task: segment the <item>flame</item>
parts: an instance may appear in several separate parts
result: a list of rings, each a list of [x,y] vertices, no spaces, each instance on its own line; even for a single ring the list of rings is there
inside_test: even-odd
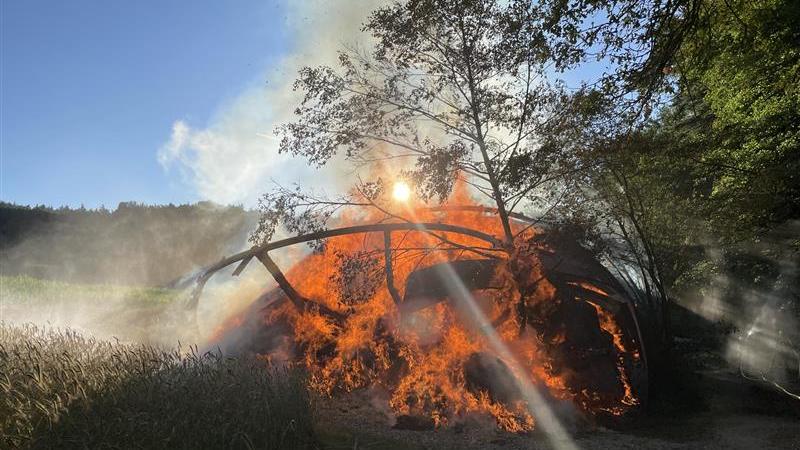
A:
[[[537,422],[522,398],[500,399],[487,389],[471,388],[465,371],[472,355],[492,353],[485,331],[476,326],[450,301],[443,301],[411,313],[402,313],[390,294],[384,274],[383,237],[380,233],[331,237],[321,251],[308,255],[285,273],[287,278],[301,295],[347,316],[340,325],[311,308],[299,312],[288,301],[263,316],[265,327],[282,320],[290,325],[297,354],[295,360],[308,368],[311,388],[329,395],[376,385],[390,391],[389,405],[395,413],[429,417],[440,428],[471,414],[489,415],[500,428],[514,432],[532,431]],[[521,374],[509,369],[510,377],[524,377],[544,389],[552,400],[572,402],[585,412],[605,411],[620,415],[638,403],[622,357],[638,350],[628,347],[615,317],[593,302],[600,329],[612,337],[620,385],[624,393],[619,399],[589,391],[576,380],[580,377],[552,351],[568,344],[567,327],[550,334],[541,332],[548,319],[554,317],[562,303],[558,287],[545,277],[535,251],[543,249],[534,239],[541,231],[517,225],[514,230],[521,231],[514,254],[491,251],[499,260],[490,288],[475,292],[476,301],[499,336],[522,365]],[[423,231],[393,232],[393,269],[396,288],[403,297],[406,279],[415,271],[432,265],[480,257],[464,248],[487,248],[485,241],[455,233],[436,232],[438,239]],[[502,236],[502,227],[495,215],[468,210],[437,210],[403,205],[415,222],[440,222],[472,228],[496,236]],[[346,211],[341,217],[342,225],[379,219]],[[457,189],[450,204],[475,205],[464,188]],[[340,269],[348,258],[357,258],[360,265],[351,267],[356,276],[345,278]],[[602,290],[590,285],[582,286],[598,295],[608,295]],[[242,322],[235,320],[227,326],[236,327]]]
[[[635,359],[638,359],[638,353],[629,351],[623,337],[622,331],[613,316],[599,305],[590,301],[589,302],[597,311],[600,326],[604,331],[612,336],[614,346],[617,352],[617,367],[619,374],[619,378],[622,383],[624,390],[624,394],[620,401],[623,405],[633,406],[639,404],[638,400],[635,396],[625,368],[625,361],[623,355],[632,353]],[[617,416],[624,412],[624,408],[616,407],[608,410]]]

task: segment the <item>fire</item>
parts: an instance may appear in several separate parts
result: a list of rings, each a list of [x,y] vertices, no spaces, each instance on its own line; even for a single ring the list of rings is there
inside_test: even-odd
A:
[[[437,232],[436,236],[417,230],[392,233],[392,268],[399,297],[407,295],[405,283],[413,273],[443,263],[474,260],[490,253],[497,262],[490,280],[490,286],[472,291],[477,306],[523,368],[524,373],[514,373],[513,365],[493,354],[485,331],[459,308],[455,298],[437,299],[409,311],[405,303],[397,304],[391,295],[385,274],[383,234],[377,233],[337,236],[325,242],[324,250],[309,255],[286,272],[286,277],[301,295],[346,317],[340,324],[311,307],[300,312],[288,301],[263,313],[263,326],[288,323],[296,362],[307,367],[312,388],[329,395],[376,385],[390,391],[389,405],[395,414],[421,416],[432,419],[436,427],[444,427],[469,415],[491,416],[500,428],[514,432],[532,431],[537,421],[513,387],[515,378],[525,377],[544,390],[553,402],[570,402],[589,416],[603,411],[620,416],[638,404],[625,361],[639,350],[629,343],[613,314],[589,300],[570,298],[562,290],[570,287],[606,297],[606,291],[590,284],[560,287],[546,277],[536,251],[547,250],[547,245],[536,240],[541,231],[531,228],[522,231],[513,254],[489,248],[479,239],[455,233]],[[579,364],[569,362],[581,356],[571,353],[573,328],[560,323],[565,307],[575,308],[589,304],[596,326],[595,333],[611,342],[606,348],[616,372],[604,391],[587,386]],[[498,236],[503,232],[496,216],[471,210],[447,209],[433,210],[420,207],[410,211],[416,222],[439,222],[460,225]],[[395,184],[392,197],[399,200],[407,199],[411,192]],[[455,201],[472,202],[463,191]],[[238,327],[242,319],[234,319],[229,326]],[[480,249],[480,255],[467,249]],[[284,347],[273,351],[286,352]]]
[[[605,331],[612,336],[615,348],[618,355],[617,361],[618,361],[617,367],[619,372],[619,378],[623,385],[624,389],[624,395],[620,402],[625,405],[633,406],[638,404],[638,400],[634,394],[624,366],[624,360],[623,355],[628,354],[629,351],[623,339],[623,333],[612,316],[600,306],[595,303],[589,302],[597,311],[600,327]],[[617,415],[624,413],[624,408],[618,407],[608,410]],[[638,359],[639,355],[635,352],[631,352],[634,358]]]

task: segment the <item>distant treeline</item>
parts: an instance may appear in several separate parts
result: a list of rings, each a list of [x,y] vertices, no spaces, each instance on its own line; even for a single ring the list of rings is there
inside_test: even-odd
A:
[[[185,205],[152,206],[130,202],[120,203],[114,211],[105,209],[30,207],[0,202],[0,271],[3,275],[24,274],[38,277],[78,282],[155,285],[169,285],[192,270],[215,261],[228,253],[235,252],[245,245],[248,233],[256,220],[256,214],[234,206],[221,206],[208,202]]]

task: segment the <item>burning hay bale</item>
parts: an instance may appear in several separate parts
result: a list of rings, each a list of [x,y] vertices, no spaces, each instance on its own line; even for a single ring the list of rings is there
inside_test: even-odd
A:
[[[536,389],[555,410],[579,412],[588,419],[611,422],[638,412],[647,397],[647,363],[633,303],[616,279],[584,250],[549,240],[542,230],[529,230],[522,236],[510,256],[486,244],[497,225],[490,217],[472,212],[448,212],[448,218],[484,232],[462,233],[463,229],[438,222],[433,211],[418,224],[381,224],[334,229],[318,235],[288,239],[290,244],[323,237],[327,239],[321,250],[308,255],[285,275],[275,266],[268,268],[280,287],[261,296],[248,312],[234,319],[217,334],[221,344],[251,351],[266,359],[302,365],[309,371],[311,387],[326,394],[377,386],[390,392],[388,405],[402,424],[442,427],[457,423],[465,417],[476,414],[492,416],[500,428],[520,433],[534,429],[538,420],[525,389]],[[252,253],[264,262],[266,250],[255,247]],[[251,255],[245,254],[226,264],[249,260]]]

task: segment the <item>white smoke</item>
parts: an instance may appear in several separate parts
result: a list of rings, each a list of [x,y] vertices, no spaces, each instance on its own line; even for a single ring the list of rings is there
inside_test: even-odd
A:
[[[308,65],[335,64],[338,50],[347,44],[359,44],[369,37],[359,31],[367,16],[381,2],[373,1],[329,2],[322,0],[289,3],[286,26],[294,40],[294,50],[275,67],[268,68],[262,76],[264,83],[257,87],[246,89],[229,105],[221,108],[208,126],[203,129],[179,119],[174,122],[170,139],[157,151],[158,162],[167,170],[175,170],[200,198],[226,204],[237,203],[252,207],[260,194],[270,189],[272,180],[284,185],[301,181],[305,186],[326,189],[339,188],[336,181],[344,168],[336,165],[319,172],[310,167],[303,159],[278,154],[278,139],[273,135],[276,125],[293,120],[293,111],[299,99],[298,94],[292,91],[292,84],[300,67]]]
[[[272,138],[264,133],[264,124],[271,122],[265,113],[268,109],[263,104],[263,92],[246,92],[210,127],[205,129],[195,129],[181,119],[174,123],[171,138],[160,150],[158,156],[159,162],[167,168],[177,164],[183,177],[196,191],[201,198],[223,204],[240,203],[251,203],[253,199],[251,194],[259,188],[263,189],[265,175],[273,172],[287,162],[286,155],[278,155]]]
[[[681,294],[683,306],[712,323],[731,325],[733,331],[727,335],[722,354],[731,366],[739,369],[742,375],[755,380],[765,381],[792,396],[800,399],[800,315],[796,305],[800,294],[800,269],[797,238],[800,233],[800,221],[790,221],[775,227],[768,233],[753,241],[740,243],[736,250],[748,256],[753,261],[760,261],[763,267],[771,267],[776,272],[771,274],[766,270],[754,279],[727,272],[724,253],[708,242],[705,247],[707,260],[712,264],[705,269],[716,273],[695,292],[686,292]]]

